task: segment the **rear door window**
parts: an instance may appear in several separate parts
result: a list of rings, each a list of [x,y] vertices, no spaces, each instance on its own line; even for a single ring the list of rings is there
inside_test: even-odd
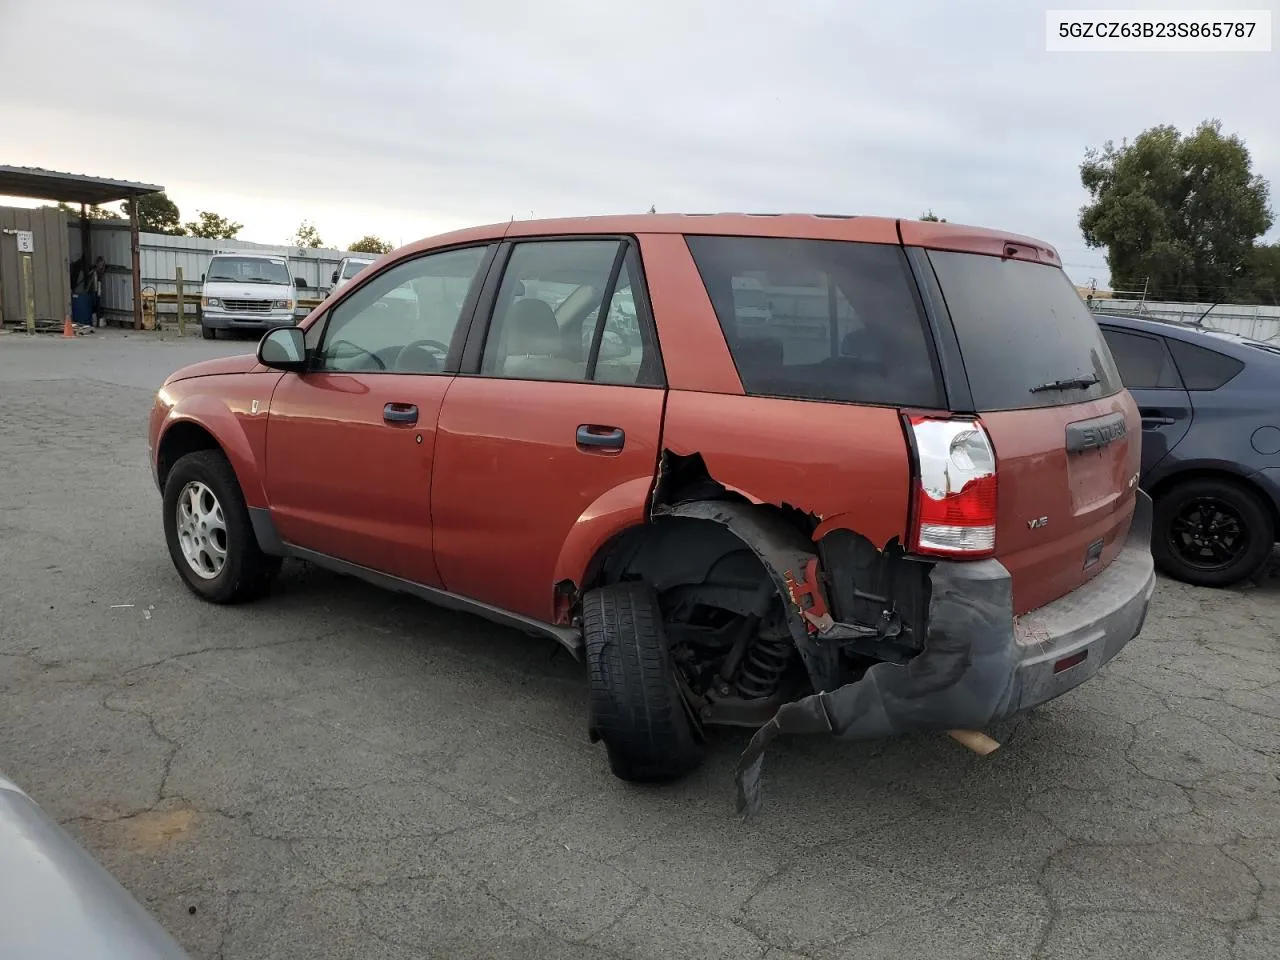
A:
[[[1237,375],[1244,367],[1244,362],[1216,351],[1173,338],[1168,338],[1169,347],[1188,390],[1208,391],[1218,389]]]
[[[976,409],[983,412],[1075,404],[1112,395],[1124,386],[1097,322],[1061,268],[1020,260],[945,251],[932,251],[928,253],[953,323]]]
[[[837,241],[750,237],[690,236],[686,240],[714,308],[746,393],[753,395],[896,406],[941,407],[943,402],[930,342],[905,254],[900,246]]]
[[[1181,388],[1181,382],[1163,338],[1120,330],[1103,326],[1103,333],[1125,386],[1130,389],[1154,389]]]

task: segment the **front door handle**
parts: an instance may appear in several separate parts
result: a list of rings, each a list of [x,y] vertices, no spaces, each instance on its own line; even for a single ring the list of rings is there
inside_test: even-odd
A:
[[[576,434],[576,443],[579,448],[585,451],[619,451],[624,447],[625,435],[623,430],[617,427],[588,424],[582,424],[577,427]]]
[[[383,420],[388,423],[413,425],[417,423],[418,417],[418,409],[416,405],[405,403],[388,403],[384,405]]]

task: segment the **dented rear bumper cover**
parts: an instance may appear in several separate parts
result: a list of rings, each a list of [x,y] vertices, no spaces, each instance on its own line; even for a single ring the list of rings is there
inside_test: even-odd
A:
[[[1142,630],[1156,580],[1150,548],[1152,505],[1146,494],[1140,492],[1125,547],[1107,568],[1067,596],[1019,618],[1013,617],[1010,575],[999,561],[939,562],[930,571],[932,593],[926,649],[906,664],[878,663],[855,682],[784,705],[770,722],[758,730],[738,765],[738,809],[753,813],[760,805],[760,781],[765,747],[780,734],[827,733],[848,740],[878,739],[913,732],[979,728],[1053,699],[1090,678]]]

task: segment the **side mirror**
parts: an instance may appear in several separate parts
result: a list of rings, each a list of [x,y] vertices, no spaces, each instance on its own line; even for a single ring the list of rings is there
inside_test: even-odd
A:
[[[299,372],[306,370],[307,362],[304,331],[296,327],[278,327],[266,333],[260,341],[257,350],[257,360],[268,368]]]
[[[203,284],[205,281],[206,274],[202,273],[201,276],[201,283]]]
[[[338,280],[338,270],[334,270],[331,276],[331,283],[336,284]]]
[[[300,277],[294,277],[294,284],[297,289],[301,289],[306,288],[307,284],[304,278]]]

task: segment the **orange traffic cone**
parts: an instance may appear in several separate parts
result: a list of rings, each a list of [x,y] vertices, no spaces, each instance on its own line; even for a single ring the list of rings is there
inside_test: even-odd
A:
[[[64,320],[63,332],[62,336],[65,338],[71,338],[75,336],[70,316],[68,314]]]

